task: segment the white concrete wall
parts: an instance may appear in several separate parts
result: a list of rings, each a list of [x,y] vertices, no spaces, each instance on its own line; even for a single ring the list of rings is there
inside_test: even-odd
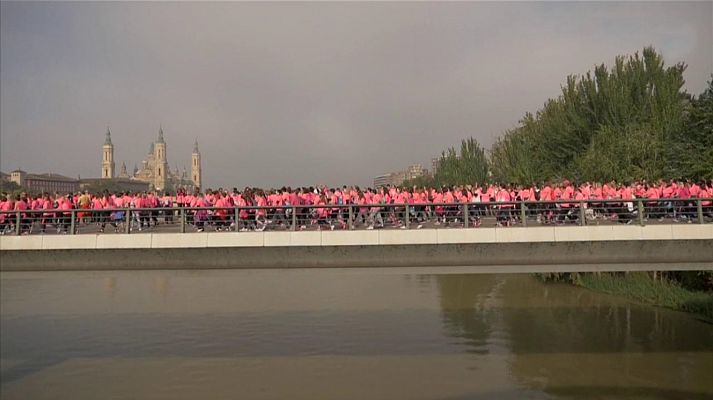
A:
[[[0,236],[0,250],[79,249],[207,248],[216,247],[360,246],[367,245],[455,244],[466,243],[500,243],[647,240],[668,240],[713,239],[713,224],[688,224],[684,225],[652,225],[648,226],[624,225],[597,226],[534,227],[402,230],[295,232],[280,232],[182,233],[103,234],[11,236]]]

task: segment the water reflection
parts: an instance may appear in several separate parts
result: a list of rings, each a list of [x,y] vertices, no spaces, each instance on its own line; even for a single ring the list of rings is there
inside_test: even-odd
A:
[[[115,277],[108,277],[104,278],[104,289],[105,295],[109,298],[113,299],[114,298],[116,294],[117,282]]]
[[[96,388],[109,388],[119,398],[159,397],[169,398],[251,398],[449,398],[700,398],[713,395],[713,327],[682,313],[631,304],[623,300],[564,285],[545,285],[525,275],[388,275],[366,271],[313,270],[309,271],[170,271],[93,273],[5,274],[1,275],[0,362],[2,398],[50,398],[43,388],[52,387],[65,398],[97,398]],[[205,393],[188,384],[197,382],[211,390]]]
[[[492,292],[496,285],[496,277],[491,275],[485,275],[476,280],[463,275],[436,275],[440,306],[442,311],[444,327],[448,335],[461,339],[463,344],[467,345],[466,351],[473,353],[484,354],[489,352],[487,344],[492,330],[492,309],[487,303],[491,300]]]
[[[508,353],[508,370],[518,383],[529,388],[535,388],[555,397],[574,398],[700,398],[713,396],[713,328],[689,315],[657,308],[636,305],[621,299],[565,285],[544,285],[530,278],[493,277],[480,280],[471,276],[438,276],[438,281],[444,324],[449,335],[469,339],[463,342],[473,352],[486,352],[494,346]]]

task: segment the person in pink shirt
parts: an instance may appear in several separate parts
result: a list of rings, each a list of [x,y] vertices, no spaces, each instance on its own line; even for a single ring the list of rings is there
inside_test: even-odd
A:
[[[46,227],[48,223],[52,222],[54,215],[51,211],[53,208],[53,203],[50,198],[49,194],[45,193],[44,192],[43,196],[38,196],[37,204],[35,209],[44,211],[40,216],[40,231],[43,235],[46,231]]]
[[[629,185],[623,185],[617,192],[617,196],[623,201],[620,203],[616,203],[613,205],[617,218],[617,222],[625,224],[631,224],[633,220],[635,207],[633,200],[635,200],[634,188]]]
[[[341,229],[346,229],[348,216],[348,208],[342,207],[349,204],[348,194],[346,191],[346,186],[343,191],[338,188],[331,192],[331,197],[327,200],[333,205],[340,206],[332,208],[330,216],[331,220],[331,229],[333,229],[338,223]]]
[[[151,202],[148,197],[147,193],[141,193],[139,196],[135,197],[134,202],[135,208],[140,209],[137,211],[139,222],[138,230],[141,231],[150,227],[151,217],[150,211],[145,209],[151,208]]]
[[[702,199],[701,204],[704,217],[713,218],[713,199],[713,187],[707,185],[704,183],[700,185],[701,189],[698,195],[698,197]]]
[[[247,231],[250,225],[249,219],[250,217],[250,212],[246,207],[252,206],[250,196],[248,191],[245,191],[239,194],[236,205],[239,209],[238,213],[239,219],[236,223],[236,230],[243,231]]]
[[[696,215],[696,206],[691,200],[692,196],[691,191],[691,186],[689,182],[687,182],[678,187],[677,196],[678,200],[674,203],[674,220],[677,221],[681,219],[685,220],[690,223]]]
[[[27,213],[23,212],[17,214],[16,219],[16,224],[20,224],[20,233],[24,235],[29,234],[31,229],[32,222]],[[21,195],[17,195],[15,199],[14,207],[14,211],[26,211],[29,209],[28,200],[25,194]]]
[[[496,215],[497,222],[497,226],[503,226],[503,224],[507,226],[511,225],[511,206],[508,204],[496,204],[497,212],[497,217]],[[508,202],[513,201],[509,192],[506,188],[501,188],[496,194],[495,201],[499,203],[502,202]]]
[[[215,226],[217,231],[229,230],[230,226],[230,221],[231,209],[232,205],[230,201],[230,197],[219,192],[217,192],[215,198],[215,202],[214,206],[216,209],[214,212]]]
[[[367,224],[369,216],[369,211],[368,207],[358,207],[356,210],[356,215],[353,222],[353,226],[355,227],[359,225]],[[354,204],[361,206],[368,204],[368,202],[363,192],[359,191],[356,196],[356,201],[355,199]]]
[[[564,223],[571,220],[571,212],[570,207],[573,207],[572,203],[566,202],[561,202],[556,204],[559,209],[558,216],[556,222],[560,223]],[[563,187],[559,193],[559,200],[572,200],[574,197],[574,190],[572,186],[567,180],[562,183]]]
[[[275,226],[284,227],[288,227],[287,216],[287,211],[285,208],[285,199],[289,199],[289,196],[285,196],[286,188],[283,187],[280,191],[270,191],[268,198],[268,202],[270,206],[274,206],[276,208],[270,210],[270,214],[268,219],[272,221]]]
[[[104,192],[103,196],[95,198],[96,202],[94,206],[101,210],[98,214],[100,228],[100,232],[104,232],[107,222],[114,227],[115,232],[118,232],[118,226],[117,222],[113,218],[113,211],[115,207],[115,202],[111,195],[107,192]]]
[[[377,223],[381,229],[384,227],[384,220],[381,211],[383,207],[375,206],[370,208],[369,222],[369,226],[366,228],[370,230],[374,228]],[[376,205],[386,205],[387,199],[383,192],[383,188],[381,191],[372,195],[370,203]]]
[[[197,196],[195,196],[194,204],[191,206],[197,208],[193,214],[193,223],[196,228],[196,232],[203,232],[205,228],[205,225],[209,218],[208,210],[204,208],[209,207],[208,203],[204,195],[200,194]]]
[[[435,213],[436,221],[433,223],[440,226],[441,222],[445,223],[445,207],[442,205],[445,201],[445,195],[442,188],[435,191],[432,196],[432,201],[435,205],[433,207]]]
[[[458,206],[452,204],[458,202],[455,194],[451,188],[447,188],[447,189],[443,191],[443,203],[447,203],[449,205],[444,206],[443,223],[446,224],[452,223],[457,224],[459,219],[457,218],[458,212]]]
[[[255,217],[256,231],[263,231],[267,226],[267,210],[263,208],[259,208],[255,210]],[[261,190],[257,190],[254,196],[255,205],[258,207],[267,207],[267,200],[264,194]]]
[[[71,224],[71,211],[74,207],[71,194],[63,198],[61,196],[58,200],[59,204],[58,209],[62,210],[62,212],[58,213],[59,219],[58,233],[67,233]]]
[[[153,210],[146,211],[150,217],[150,225],[154,226],[158,225],[159,221],[158,219],[159,215],[159,210],[154,209],[159,207],[159,199],[155,192],[149,192],[146,197],[147,208],[153,208]]]
[[[569,219],[573,222],[578,222],[582,215],[581,210],[583,208],[585,209],[584,214],[586,219],[586,217],[588,210],[587,204],[583,201],[589,200],[584,196],[586,195],[579,190],[576,190],[574,194],[574,200],[576,200],[572,207],[569,211]]]
[[[413,198],[412,200],[414,205],[413,208],[416,218],[417,223],[418,221],[417,230],[419,226],[423,228],[423,223],[429,220],[429,214],[431,210],[428,206],[422,205],[429,202],[428,199],[428,193],[426,188],[419,189],[414,189]]]
[[[0,196],[0,235],[4,235],[5,233],[9,231],[11,222],[12,216],[10,212],[14,207],[10,199],[9,195],[2,193]]]
[[[323,193],[318,199],[315,205],[320,207],[315,209],[316,214],[317,218],[317,226],[320,231],[323,225],[329,225],[333,227],[329,219],[330,212],[330,208],[324,207],[324,206],[328,205],[328,200]]]
[[[669,211],[672,205],[669,200],[672,195],[672,190],[669,183],[661,179],[658,184],[659,202],[658,202],[660,209],[661,215],[665,218]]]

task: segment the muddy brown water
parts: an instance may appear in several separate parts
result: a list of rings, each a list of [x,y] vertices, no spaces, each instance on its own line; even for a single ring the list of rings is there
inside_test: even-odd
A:
[[[0,399],[516,399],[713,399],[713,325],[688,314],[647,306],[572,286],[542,283],[527,275],[410,275],[386,270],[263,270],[1,273],[0,278]]]

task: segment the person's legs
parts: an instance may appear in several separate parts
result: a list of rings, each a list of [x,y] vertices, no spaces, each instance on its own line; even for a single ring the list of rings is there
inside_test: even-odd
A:
[[[367,211],[366,210],[362,210],[360,209],[357,214],[353,222],[353,226],[355,227],[358,225],[362,225],[367,223],[368,215]]]
[[[276,209],[273,218],[275,225],[280,224],[284,225],[286,228],[289,225],[286,216],[285,210],[283,209]]]
[[[96,213],[97,217],[97,222],[99,226],[99,230],[100,232],[104,232],[105,227],[106,223],[106,213],[102,212],[98,212]]]

